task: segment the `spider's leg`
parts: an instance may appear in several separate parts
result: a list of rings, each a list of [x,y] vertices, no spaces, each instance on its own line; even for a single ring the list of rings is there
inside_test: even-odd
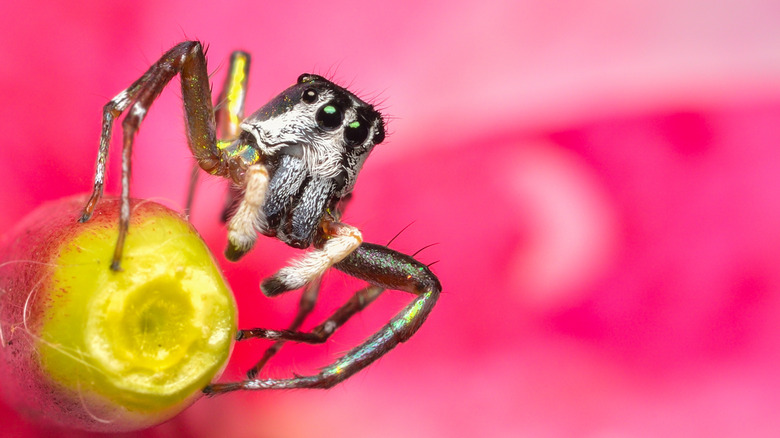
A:
[[[132,102],[135,95],[140,87],[139,80],[134,83],[127,89],[122,91],[103,107],[102,126],[98,154],[96,162],[92,193],[80,216],[79,221],[83,223],[87,221],[92,215],[98,201],[102,197],[107,169],[108,152],[112,133],[114,119],[120,115]]]
[[[321,277],[311,282],[305,287],[300,299],[296,315],[286,330],[292,332],[296,331],[301,326],[316,304],[321,284]],[[285,339],[279,339],[267,348],[262,357],[253,368],[247,372],[247,377],[252,380],[267,363],[282,347],[286,341]],[[255,337],[246,330],[241,330],[237,336],[238,341]]]
[[[214,384],[204,389],[205,394],[214,395],[241,389],[248,390],[310,388],[330,388],[366,367],[400,343],[410,338],[419,328],[428,316],[440,294],[441,286],[437,278],[426,266],[407,255],[396,252],[384,246],[364,243],[340,262],[334,265],[339,270],[374,284],[376,288],[364,289],[364,294],[370,298],[379,294],[382,288],[402,290],[418,296],[383,327],[360,345],[351,350],[332,364],[325,367],[317,375],[301,376],[285,379],[257,379],[234,383]],[[290,333],[281,332],[281,338],[308,341],[313,339],[312,334]],[[360,309],[345,310],[343,316],[347,318]]]
[[[234,51],[231,56],[227,75],[221,92],[215,104],[215,118],[218,143],[230,143],[238,138],[241,131],[239,126],[244,117],[244,111],[250,63],[250,56],[244,51]],[[193,204],[197,181],[200,173],[199,166],[195,163],[192,171],[188,188],[184,214],[188,217]],[[234,198],[237,198],[238,191],[231,184],[228,206],[232,206]],[[228,221],[224,218],[223,222]]]
[[[261,328],[257,328],[239,331],[237,337],[239,341],[255,338],[277,340],[277,343],[289,341],[313,344],[323,343],[340,327],[354,315],[362,310],[377,298],[386,289],[372,285],[358,291],[352,296],[350,300],[341,307],[325,321],[316,327],[310,332],[299,332],[292,328],[285,330],[272,330]],[[251,369],[248,376],[251,380],[254,374]]]
[[[224,201],[222,212],[220,216],[220,221],[224,224],[230,220],[236,209],[242,193],[240,186],[233,184],[229,184],[227,192],[225,196]]]
[[[185,206],[183,212],[184,217],[190,220],[191,213],[194,200],[195,192],[200,173],[200,169],[197,163],[193,163],[191,171],[189,181],[187,194],[185,202]]]
[[[216,104],[216,122],[218,138],[222,140],[231,141],[237,138],[241,131],[240,124],[243,120],[250,63],[250,55],[242,51],[235,51],[231,55],[227,76]]]
[[[88,221],[96,205],[102,195],[105,176],[105,166],[111,134],[111,126],[115,118],[125,110],[130,109],[123,122],[122,187],[119,227],[119,233],[111,266],[115,270],[119,270],[123,247],[129,224],[129,186],[131,171],[131,156],[134,137],[145,115],[154,101],[173,77],[180,73],[189,147],[202,168],[213,174],[227,175],[228,171],[216,142],[214,113],[212,108],[206,61],[201,43],[196,41],[187,41],[179,44],[168,51],[129,87],[114,98],[104,108],[103,125],[96,169],[93,192],[82,213],[80,221]]]

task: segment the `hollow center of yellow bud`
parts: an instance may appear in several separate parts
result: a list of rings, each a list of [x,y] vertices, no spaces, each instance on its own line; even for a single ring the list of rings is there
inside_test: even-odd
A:
[[[189,329],[194,313],[193,306],[187,294],[173,281],[162,279],[142,286],[125,298],[124,312],[119,312],[116,319],[118,328],[109,335],[113,338],[112,344],[115,355],[125,357],[128,363],[152,370],[165,368],[181,359],[195,340],[193,334]]]

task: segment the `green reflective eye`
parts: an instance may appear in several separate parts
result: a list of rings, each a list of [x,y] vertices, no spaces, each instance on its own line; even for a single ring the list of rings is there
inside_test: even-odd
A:
[[[355,120],[347,125],[347,127],[344,131],[344,137],[347,145],[354,146],[361,144],[367,139],[369,131],[368,128],[368,123],[363,123],[359,120]]]
[[[341,109],[334,104],[330,103],[320,108],[315,117],[318,124],[322,129],[329,130],[334,130],[340,126],[343,118],[343,113]]]

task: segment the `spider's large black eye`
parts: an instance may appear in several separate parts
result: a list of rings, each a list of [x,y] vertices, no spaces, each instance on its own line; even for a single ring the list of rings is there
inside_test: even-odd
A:
[[[343,117],[343,110],[333,103],[328,103],[320,108],[317,112],[315,117],[317,122],[320,127],[326,130],[333,130],[338,128],[341,124]]]
[[[315,103],[318,97],[318,94],[316,90],[311,88],[307,88],[307,89],[303,91],[302,96],[301,98],[303,102],[310,104]]]
[[[364,118],[360,117],[359,119],[348,124],[344,131],[344,135],[347,145],[354,146],[361,144],[365,141],[368,136],[369,131],[368,122]]]

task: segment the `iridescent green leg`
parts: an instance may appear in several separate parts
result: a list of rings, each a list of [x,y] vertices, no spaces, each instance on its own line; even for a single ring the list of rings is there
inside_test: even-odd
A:
[[[216,130],[218,147],[223,144],[229,144],[238,138],[241,131],[239,126],[244,117],[244,111],[250,63],[250,55],[241,51],[232,52],[225,82],[215,105]],[[185,216],[189,217],[194,199],[194,195],[200,170],[199,164],[195,163],[191,174],[184,212]],[[232,205],[236,190],[231,187],[228,205]]]
[[[324,368],[316,375],[295,377],[287,379],[254,379],[233,383],[213,384],[204,389],[205,394],[213,395],[238,390],[311,388],[330,388],[361,370],[413,335],[427,318],[440,294],[441,286],[435,275],[424,265],[409,256],[378,245],[364,243],[334,267],[350,275],[368,281],[374,285],[357,293],[351,301],[359,302],[363,298],[375,299],[384,288],[401,290],[415,294],[417,298],[368,339],[332,364]],[[274,332],[255,328],[254,333],[261,337],[299,341],[306,342],[320,342],[321,336],[309,333],[278,331]],[[329,321],[343,322],[358,311],[348,303],[321,326],[327,325]]]

